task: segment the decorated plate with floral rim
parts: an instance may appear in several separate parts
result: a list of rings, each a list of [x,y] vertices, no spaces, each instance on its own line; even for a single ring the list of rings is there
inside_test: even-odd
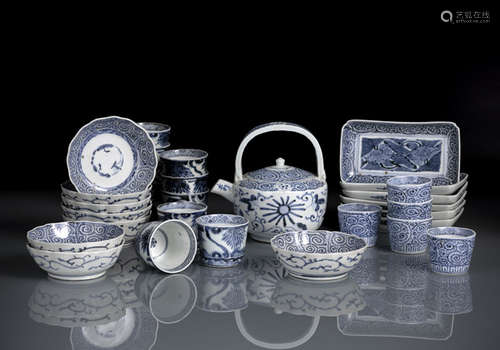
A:
[[[340,150],[340,173],[342,182],[351,183],[385,183],[388,178],[398,175],[419,175],[428,177],[433,179],[433,186],[456,184],[459,180],[460,170],[460,130],[454,122],[396,122],[361,120],[350,120],[342,127]]]
[[[81,128],[70,143],[67,156],[67,165],[70,179],[77,191],[83,193],[125,194],[143,191],[150,186],[154,179],[157,165],[157,159],[153,142],[145,130],[130,119],[113,116],[96,119]]]

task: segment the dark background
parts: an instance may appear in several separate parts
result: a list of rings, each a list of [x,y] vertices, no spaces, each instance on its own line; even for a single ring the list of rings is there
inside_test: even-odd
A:
[[[462,171],[471,174],[471,188],[477,193],[498,193],[497,186],[492,186],[495,166],[500,159],[500,56],[494,51],[498,43],[497,12],[489,7],[492,23],[487,25],[450,24],[439,21],[440,9],[415,8],[372,11],[328,10],[317,9],[314,16],[309,13],[264,20],[235,16],[228,23],[215,20],[204,22],[171,22],[173,14],[162,22],[134,21],[116,16],[106,25],[67,18],[62,26],[48,21],[25,35],[23,40],[13,40],[12,64],[5,67],[7,91],[4,100],[2,148],[5,180],[0,182],[1,191],[58,191],[58,184],[67,178],[65,159],[68,145],[80,127],[97,117],[117,115],[135,120],[163,122],[172,125],[171,148],[184,147],[202,148],[209,152],[212,183],[219,177],[231,180],[234,173],[234,159],[239,142],[252,127],[268,121],[291,121],[304,125],[317,137],[323,149],[329,183],[333,185],[340,180],[338,171],[340,131],[345,121],[354,118],[403,121],[455,121],[461,130],[462,150]],[[269,134],[261,137],[250,144],[243,166],[246,171],[274,164],[274,159],[281,155],[289,164],[310,170],[315,170],[313,148],[301,136]]]

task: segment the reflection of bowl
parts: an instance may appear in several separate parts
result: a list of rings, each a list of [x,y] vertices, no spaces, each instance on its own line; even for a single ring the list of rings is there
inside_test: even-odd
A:
[[[118,320],[103,325],[72,328],[70,338],[73,350],[85,350],[109,348],[124,350],[151,349],[156,342],[158,323],[146,309],[142,307],[127,308],[125,316]]]
[[[130,308],[131,307],[137,306],[138,299],[135,293],[135,282],[140,273],[146,270],[146,264],[137,254],[135,247],[131,246],[123,248],[121,253],[117,261],[113,267],[108,270],[107,275],[117,284],[121,294],[122,299],[126,306]]]
[[[142,274],[137,278],[136,285],[136,293],[146,307],[148,307],[153,316],[161,323],[168,324],[178,323],[188,316],[194,308],[197,298],[197,291],[196,286],[191,278],[183,274],[166,275],[155,271],[149,271]]]
[[[471,312],[473,308],[472,297],[472,293],[469,275],[468,273],[464,275],[445,275],[433,273],[434,274],[429,274],[425,296],[425,305],[427,309],[441,313],[448,314],[461,314]]]
[[[324,316],[335,317],[342,314],[346,314],[362,310],[366,305],[358,285],[349,278],[341,281],[326,283],[319,283],[303,281],[289,277],[279,281],[270,302],[277,312],[285,312],[297,315],[318,316]]]
[[[200,266],[198,272],[197,286],[199,295],[197,306],[200,309],[209,312],[230,312],[243,309],[247,307],[248,303],[246,292],[246,281],[247,273],[245,269],[245,264],[241,264],[236,266],[222,269],[204,266]]]
[[[42,323],[64,327],[75,327],[102,324],[117,320],[123,316],[125,312],[124,306],[117,287],[115,283],[107,278],[102,278],[94,281],[68,282],[49,279],[39,282],[32,294],[28,304],[30,312],[30,316],[36,321]]]

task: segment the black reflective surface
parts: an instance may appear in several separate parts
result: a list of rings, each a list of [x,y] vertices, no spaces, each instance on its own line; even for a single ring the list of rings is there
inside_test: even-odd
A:
[[[470,201],[457,225],[476,229],[478,234],[470,273],[460,276],[443,276],[429,272],[425,255],[416,256],[393,254],[385,248],[370,248],[359,265],[342,281],[323,283],[307,282],[288,277],[273,255],[269,245],[248,240],[246,260],[239,266],[228,269],[217,269],[194,265],[181,274],[169,275],[151,270],[137,257],[132,247],[124,249],[117,264],[101,279],[83,282],[66,282],[49,279],[30,258],[24,247],[25,230],[41,223],[59,220],[57,193],[8,196],[1,199],[5,217],[1,226],[0,297],[2,315],[0,322],[3,349],[251,349],[262,348],[277,349],[296,348],[305,349],[402,348],[446,348],[463,349],[480,345],[481,349],[496,348],[497,339],[496,318],[500,310],[498,301],[499,241],[494,221],[488,219],[488,202],[480,199]],[[214,197],[210,197],[209,212],[229,212],[232,206]],[[336,229],[335,196],[331,201],[325,228]]]

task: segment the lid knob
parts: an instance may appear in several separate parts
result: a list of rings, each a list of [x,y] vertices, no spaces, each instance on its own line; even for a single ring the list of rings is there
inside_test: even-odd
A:
[[[276,166],[279,167],[284,167],[285,163],[285,160],[283,158],[280,158],[276,159]]]

